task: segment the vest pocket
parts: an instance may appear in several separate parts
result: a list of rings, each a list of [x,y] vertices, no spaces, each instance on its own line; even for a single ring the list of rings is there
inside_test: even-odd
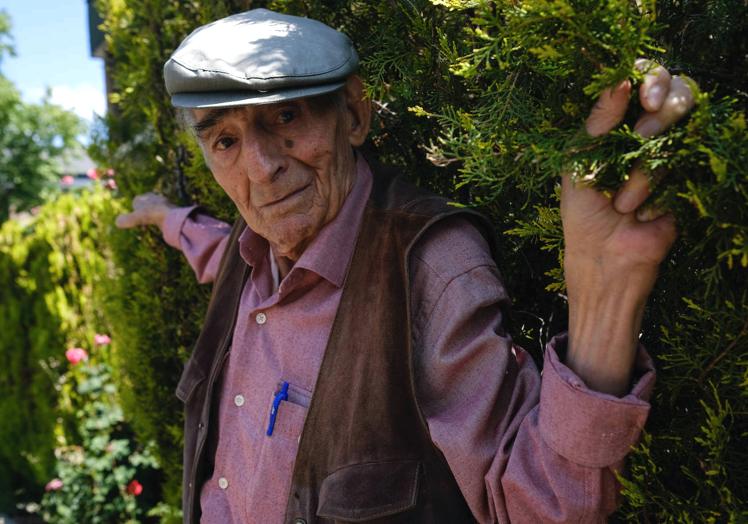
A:
[[[393,515],[416,507],[420,469],[420,462],[413,460],[404,460],[350,465],[337,470],[325,478],[320,489],[317,516],[347,522],[361,522]]]
[[[175,393],[178,399],[184,403],[187,403],[192,395],[195,389],[206,377],[204,370],[198,365],[197,360],[190,358],[187,362],[177,386]]]

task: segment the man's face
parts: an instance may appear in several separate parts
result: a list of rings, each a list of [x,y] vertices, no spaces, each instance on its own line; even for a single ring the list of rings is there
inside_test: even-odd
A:
[[[220,110],[194,109],[195,126],[206,161],[217,181],[233,201],[250,228],[269,241],[275,255],[295,261],[323,227],[337,215],[353,183],[355,172],[355,161],[352,147],[362,144],[368,130],[369,113],[362,115],[357,104],[363,103],[359,80],[355,76],[345,87],[341,103],[320,110],[306,98],[267,105],[252,105]],[[359,88],[351,90],[351,81]]]

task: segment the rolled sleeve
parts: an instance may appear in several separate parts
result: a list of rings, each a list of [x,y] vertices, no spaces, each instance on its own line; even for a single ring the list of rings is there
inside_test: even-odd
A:
[[[620,485],[616,476],[622,469],[624,457],[636,443],[649,413],[649,400],[655,378],[651,359],[641,347],[637,353],[634,387],[622,399],[591,390],[559,357],[565,354],[566,334],[555,337],[546,347],[542,378],[529,354],[514,345],[502,326],[507,295],[480,235],[465,221],[446,222],[433,227],[415,248],[411,260],[415,373],[418,398],[435,445],[441,450],[476,520],[481,523],[601,522],[617,508]]]
[[[165,242],[169,245],[177,249],[181,249],[180,238],[184,223],[197,206],[190,206],[188,207],[180,207],[170,210],[165,219],[162,228],[162,235]]]
[[[231,229],[230,225],[201,213],[197,210],[197,206],[173,208],[167,215],[162,226],[162,235],[167,244],[181,251],[194,271],[199,283],[209,283],[215,279],[227,244]]]
[[[651,360],[642,347],[638,349],[637,365],[640,378],[629,394],[621,398],[590,390],[578,376],[560,361],[557,350],[566,345],[567,335],[560,335],[551,340],[546,348],[539,404],[539,431],[546,444],[561,456],[576,464],[599,468],[621,461],[636,443],[647,418],[650,408],[648,400],[654,384],[655,376]]]

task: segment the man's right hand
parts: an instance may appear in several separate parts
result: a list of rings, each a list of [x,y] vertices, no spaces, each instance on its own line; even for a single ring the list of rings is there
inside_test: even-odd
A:
[[[138,226],[156,225],[161,229],[165,219],[169,211],[177,206],[168,201],[164,196],[156,193],[146,193],[136,196],[133,200],[132,204],[133,208],[132,212],[119,215],[116,220],[116,226],[120,228],[130,228]]]

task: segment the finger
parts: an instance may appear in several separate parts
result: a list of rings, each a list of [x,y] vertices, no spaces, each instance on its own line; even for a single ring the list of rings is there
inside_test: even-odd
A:
[[[570,174],[565,174],[562,178],[561,205],[562,215],[571,209],[575,208],[590,211],[602,207],[606,207],[610,206],[610,197],[594,188],[591,184],[593,183],[594,179],[589,177],[581,177]]]
[[[562,195],[572,190],[574,182],[572,179],[572,174],[566,173],[562,175],[561,185],[562,191]]]
[[[638,70],[645,73],[644,80],[640,88],[639,93],[641,105],[646,111],[653,112],[660,110],[667,94],[670,90],[671,76],[667,69],[653,61],[642,59],[636,61],[635,66]]]
[[[125,229],[135,227],[140,223],[135,213],[129,213],[123,214],[117,216],[115,223],[116,227],[121,229]]]
[[[562,175],[562,193],[570,193],[574,192],[579,193],[587,190],[594,193],[597,192],[591,184],[594,182],[594,178],[590,177],[586,177],[576,176],[570,173],[566,173]]]
[[[619,189],[614,198],[613,204],[616,211],[623,214],[628,214],[639,208],[644,201],[648,198],[651,192],[649,177],[640,165],[635,165],[629,174],[628,178],[621,188]]]
[[[646,224],[642,224],[656,232],[656,236],[664,242],[665,252],[669,251],[670,248],[678,236],[677,222],[674,216],[670,213],[666,213],[658,217],[648,221],[642,221],[647,223]]]
[[[650,222],[655,220],[665,215],[667,211],[661,208],[654,206],[649,206],[638,209],[636,213],[636,217],[639,222]]]
[[[598,136],[606,133],[618,125],[623,118],[626,112],[631,92],[631,83],[627,80],[617,86],[606,90],[601,94],[586,121],[585,126],[588,134],[592,136]]]
[[[676,75],[672,77],[669,91],[661,107],[657,112],[651,113],[649,112],[642,116],[636,124],[634,130],[644,137],[651,137],[663,131],[676,122],[688,113],[695,103],[693,94],[687,83],[680,77]]]

